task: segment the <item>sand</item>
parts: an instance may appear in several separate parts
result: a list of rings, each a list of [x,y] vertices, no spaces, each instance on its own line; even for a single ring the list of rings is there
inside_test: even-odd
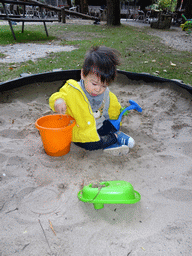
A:
[[[62,81],[51,83],[37,83],[6,92],[0,93],[0,106],[1,110],[0,125],[0,214],[0,256],[42,256],[46,255],[69,256],[181,256],[188,256],[192,254],[191,241],[192,220],[191,216],[192,206],[192,115],[192,95],[185,90],[170,84],[147,84],[143,82],[132,82],[121,74],[117,80],[110,88],[118,97],[123,106],[128,106],[130,98],[137,102],[143,109],[142,114],[132,110],[129,115],[124,117],[121,130],[127,133],[135,139],[136,145],[126,156],[116,157],[103,154],[102,150],[91,152],[83,150],[72,144],[71,150],[67,155],[60,157],[51,157],[45,153],[39,133],[34,124],[39,117],[52,113],[48,105],[48,97],[62,85]],[[95,210],[92,203],[84,203],[78,200],[77,193],[84,186],[94,181],[124,180],[130,182],[141,195],[141,201],[135,204],[105,204],[103,209]]]

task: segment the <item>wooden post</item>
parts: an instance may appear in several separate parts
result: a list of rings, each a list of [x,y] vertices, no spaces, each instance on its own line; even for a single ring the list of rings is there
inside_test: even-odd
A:
[[[12,22],[9,20],[9,16],[7,11],[6,6],[4,2],[2,2],[3,6],[6,16],[7,20],[8,20],[11,31],[14,38],[15,41],[16,39],[16,37],[12,26]]]
[[[14,38],[15,41],[16,39],[16,37],[12,26],[12,22],[9,20],[8,20],[10,28],[11,28],[12,34]]]
[[[61,9],[61,21],[62,23],[66,23],[66,20],[65,9],[63,6]]]
[[[44,26],[47,37],[49,36],[48,33],[45,21],[43,22],[44,24]]]
[[[58,22],[61,22],[61,11],[58,11]]]
[[[27,6],[23,5],[23,18],[25,18],[26,7]],[[22,33],[24,33],[24,20],[22,23]]]

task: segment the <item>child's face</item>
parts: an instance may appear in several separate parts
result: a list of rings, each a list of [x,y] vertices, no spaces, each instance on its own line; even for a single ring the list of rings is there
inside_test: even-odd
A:
[[[106,88],[107,88],[108,84],[104,83],[102,83],[99,77],[92,73],[88,74],[85,78],[82,71],[81,73],[81,79],[85,80],[84,81],[85,88],[86,90],[90,95],[94,97],[100,95],[105,92]]]

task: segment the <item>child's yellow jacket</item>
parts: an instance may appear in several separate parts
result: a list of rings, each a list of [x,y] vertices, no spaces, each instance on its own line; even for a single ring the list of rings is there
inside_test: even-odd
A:
[[[83,143],[88,142],[95,142],[100,140],[96,127],[96,123],[89,101],[78,82],[74,80],[70,79],[65,84],[59,91],[51,95],[49,99],[49,104],[52,110],[55,111],[54,104],[56,99],[61,98],[65,101],[67,106],[67,110],[66,114],[70,115],[76,120],[76,124],[73,129],[72,142],[79,142]],[[117,98],[113,93],[109,91],[110,102],[108,112],[110,119],[117,119],[120,113],[121,106]]]

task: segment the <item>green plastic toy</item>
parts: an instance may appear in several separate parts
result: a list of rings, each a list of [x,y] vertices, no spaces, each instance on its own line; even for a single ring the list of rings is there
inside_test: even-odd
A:
[[[185,19],[185,23],[180,25],[180,27],[181,27],[183,31],[187,31],[188,29],[192,29],[192,19],[187,19],[182,13],[182,17]]]
[[[95,184],[89,184],[88,186],[84,186],[83,189],[78,192],[78,197],[81,201],[89,203],[93,203],[95,209],[102,209],[104,206],[104,204],[133,204],[138,202],[141,198],[140,194],[136,191],[134,189],[131,183],[125,181],[119,180],[115,181],[106,181]]]

